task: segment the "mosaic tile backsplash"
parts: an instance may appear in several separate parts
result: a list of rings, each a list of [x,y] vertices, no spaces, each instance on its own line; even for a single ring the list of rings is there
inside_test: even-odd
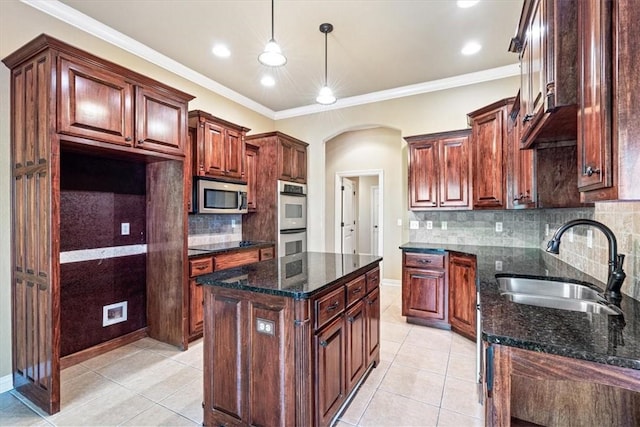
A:
[[[189,246],[205,244],[238,241],[242,240],[242,217],[240,214],[234,215],[188,215],[188,228],[189,232],[188,243]]]
[[[414,242],[460,244],[492,246],[545,248],[548,241],[559,226],[572,219],[583,218],[593,219],[607,225],[615,233],[618,244],[618,252],[626,255],[624,269],[627,275],[622,292],[640,301],[640,202],[612,202],[610,203],[596,203],[594,208],[491,211],[409,212],[409,221],[419,221],[419,230],[410,230],[409,240]],[[606,282],[608,269],[608,244],[604,235],[598,230],[590,227],[579,226],[564,234],[558,259],[573,266],[601,281]],[[592,247],[588,246],[587,230],[592,230]],[[502,222],[502,232],[496,231],[496,222]],[[427,228],[427,221],[431,221],[431,229]],[[446,231],[442,226],[446,222]]]

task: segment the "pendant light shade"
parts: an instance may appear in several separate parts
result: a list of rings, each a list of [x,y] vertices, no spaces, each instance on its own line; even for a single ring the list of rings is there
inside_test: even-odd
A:
[[[327,80],[327,34],[333,31],[333,25],[329,23],[322,23],[319,28],[321,32],[325,34],[325,80],[324,85],[321,89],[316,99],[316,102],[323,105],[328,105],[332,104],[336,102],[336,98],[331,90],[328,85]]]
[[[284,65],[287,61],[286,57],[283,55],[280,47],[275,40],[274,35],[274,0],[272,0],[271,15],[271,38],[265,47],[264,51],[259,55],[258,59],[260,63],[267,66],[276,67]]]

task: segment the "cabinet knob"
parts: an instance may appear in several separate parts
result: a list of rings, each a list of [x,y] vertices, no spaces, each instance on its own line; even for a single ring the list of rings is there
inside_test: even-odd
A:
[[[355,320],[356,319],[352,316],[349,316],[347,320],[348,320],[349,323],[353,323]]]
[[[144,142],[144,140],[143,139],[139,139],[138,142],[138,144],[143,144]]]
[[[319,342],[320,346],[325,347],[329,346],[328,345],[328,342],[324,340],[323,340]]]
[[[125,141],[128,142],[132,141],[132,137],[128,136],[126,138],[125,136]]]
[[[602,171],[598,168],[595,168],[595,170],[592,166],[588,166],[585,171],[586,175],[590,177],[591,176],[595,173],[596,174],[600,174],[601,172]]]
[[[531,121],[533,117],[533,114],[526,114],[523,118],[523,123],[525,123]]]

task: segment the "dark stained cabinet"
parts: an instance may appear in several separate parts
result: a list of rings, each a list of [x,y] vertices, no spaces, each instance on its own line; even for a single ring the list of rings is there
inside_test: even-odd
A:
[[[278,154],[279,179],[293,182],[306,183],[307,171],[306,155],[307,149],[307,144],[282,135],[279,139]]]
[[[245,144],[245,161],[247,185],[247,207],[249,212],[254,212],[258,210],[257,194],[258,188],[258,177],[259,147],[249,144]]]
[[[184,154],[185,135],[187,131],[186,119],[187,115],[187,106],[178,99],[172,98],[156,89],[140,86],[136,86],[136,131],[135,146],[142,149],[178,155]]]
[[[515,99],[510,111],[507,124],[507,148],[508,152],[507,159],[507,193],[506,197],[507,205],[507,209],[536,208],[537,192],[535,174],[535,160],[536,162],[535,150],[531,149],[521,149],[520,138],[522,127],[520,108],[520,98],[519,94]]]
[[[448,209],[470,209],[470,181],[471,171],[469,139],[469,129],[449,132],[413,136],[405,138],[409,145],[409,207],[413,210]]]
[[[577,9],[578,1],[551,0],[525,0],[516,34],[508,49],[519,54],[521,70],[520,98],[522,117],[522,144],[525,149],[540,142],[576,139],[577,85]]]
[[[189,112],[189,127],[196,129],[196,135],[195,144],[192,150],[192,175],[197,176],[226,179],[247,182],[244,168],[245,152],[245,134],[249,129],[223,120],[203,111],[195,110]]]
[[[316,361],[317,383],[316,387],[318,407],[317,420],[318,425],[329,425],[331,419],[345,400],[347,388],[346,384],[347,376],[345,374],[347,352],[346,347],[344,313],[315,336],[316,348]]]
[[[449,321],[451,325],[451,329],[470,339],[476,339],[476,258],[473,256],[455,253],[449,254],[449,268],[448,272],[449,286],[448,307],[449,305]]]
[[[402,315],[407,317],[408,322],[413,323],[448,327],[448,307],[446,303],[446,297],[448,293],[446,254],[428,254],[403,252],[402,298]]]
[[[352,389],[361,377],[367,367],[367,354],[366,341],[367,337],[366,320],[365,301],[361,299],[346,311],[345,315],[346,337],[346,354],[345,367],[347,388]]]

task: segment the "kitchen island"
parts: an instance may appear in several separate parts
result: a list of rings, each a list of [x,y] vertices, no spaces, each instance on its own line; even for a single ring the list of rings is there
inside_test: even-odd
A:
[[[562,262],[558,258],[539,249],[420,243],[409,242],[400,247],[406,251],[440,254],[445,252],[474,255],[477,262],[477,277],[481,323],[479,339],[480,375],[485,401],[485,423],[490,426],[517,425],[519,420],[542,425],[640,425],[640,302],[626,295],[617,303],[624,314],[619,316],[563,310],[516,303],[501,295],[495,275],[523,275],[549,279],[556,278],[588,283],[604,290],[605,284]]]
[[[368,373],[379,361],[380,324],[379,279],[381,257],[377,256],[307,252],[260,262],[197,277],[197,281],[204,287],[204,425],[231,425],[300,426],[329,425],[355,392]]]

